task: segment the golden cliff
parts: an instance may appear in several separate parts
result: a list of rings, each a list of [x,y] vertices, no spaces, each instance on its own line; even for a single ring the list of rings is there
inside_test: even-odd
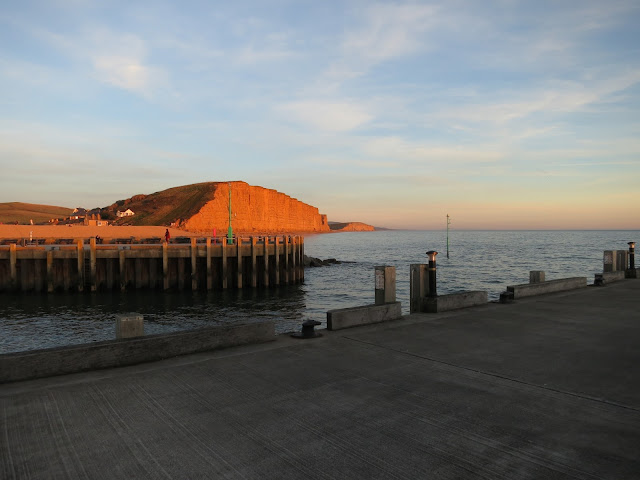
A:
[[[206,202],[195,215],[181,222],[180,227],[190,231],[199,232],[211,232],[215,228],[218,235],[225,235],[229,225],[229,188],[231,188],[231,198],[232,226],[234,233],[278,233],[309,232],[326,232],[330,231],[326,215],[320,214],[317,208],[299,201],[278,191],[257,186],[252,186],[244,182],[236,181],[234,182],[215,182],[215,188],[213,192],[213,198]]]
[[[332,231],[341,232],[349,232],[370,231],[374,231],[376,227],[360,222],[348,222],[344,223],[331,223],[330,227]]]

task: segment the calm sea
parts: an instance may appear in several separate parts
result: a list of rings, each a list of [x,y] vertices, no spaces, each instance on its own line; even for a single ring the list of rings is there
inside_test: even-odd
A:
[[[585,275],[591,284],[595,273],[602,271],[603,250],[628,249],[628,241],[640,242],[640,231],[453,231],[449,232],[449,259],[446,254],[447,248],[446,231],[383,231],[314,235],[305,237],[305,254],[323,259],[335,258],[345,263],[305,270],[305,284],[270,289],[266,291],[184,292],[107,292],[76,294],[0,294],[0,353],[114,339],[115,314],[135,312],[145,316],[145,333],[152,334],[224,324],[275,319],[278,333],[299,330],[302,321],[310,318],[325,322],[327,310],[374,303],[374,266],[391,265],[396,267],[397,299],[403,303],[403,312],[408,313],[409,295],[409,264],[427,263],[426,250],[437,250],[438,294],[444,294],[462,290],[487,290],[490,300],[496,300],[507,285],[527,283],[530,270],[544,270],[548,279]]]

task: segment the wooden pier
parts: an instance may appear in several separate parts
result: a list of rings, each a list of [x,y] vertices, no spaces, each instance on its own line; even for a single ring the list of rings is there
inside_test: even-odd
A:
[[[0,246],[0,292],[31,291],[39,292],[147,289],[170,290],[210,290],[234,288],[264,288],[302,283],[304,279],[304,238],[300,236],[237,237],[232,245],[225,238],[191,238],[189,244],[135,244],[97,244],[95,237],[89,240],[77,239],[73,245],[32,245],[20,246],[16,244]]]

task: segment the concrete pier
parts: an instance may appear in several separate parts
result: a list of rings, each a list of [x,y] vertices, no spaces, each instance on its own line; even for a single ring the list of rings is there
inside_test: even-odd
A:
[[[0,385],[0,478],[138,478],[385,479],[389,478],[488,479],[637,479],[640,471],[640,348],[639,280],[629,279],[611,284],[525,298],[510,304],[492,304],[444,313],[409,315],[393,322],[336,331],[326,331],[321,338],[301,342],[283,335],[270,343],[197,354],[141,365]]]
[[[232,288],[263,288],[304,282],[303,262],[304,248],[304,238],[299,236],[237,238],[234,244],[227,244],[226,237],[212,245],[211,238],[201,239],[192,238],[188,244],[96,244],[95,238],[86,242],[80,239],[72,245],[46,245],[21,247],[15,244],[0,247],[0,292],[25,291],[47,292],[75,290],[80,292],[118,289],[125,290],[146,288],[167,290],[171,289],[210,290]]]

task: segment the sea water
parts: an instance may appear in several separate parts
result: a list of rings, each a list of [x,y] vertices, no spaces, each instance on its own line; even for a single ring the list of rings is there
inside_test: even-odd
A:
[[[115,335],[115,314],[135,312],[144,316],[146,335],[218,325],[275,320],[277,333],[298,331],[303,320],[313,319],[326,323],[326,311],[374,303],[374,266],[387,265],[396,267],[397,295],[404,313],[409,313],[409,265],[416,263],[427,263],[426,250],[437,250],[437,287],[439,295],[466,290],[483,290],[488,292],[490,301],[495,301],[508,285],[527,283],[531,269],[545,271],[547,280],[577,276],[586,277],[591,284],[595,273],[602,271],[603,250],[628,249],[627,241],[640,241],[640,231],[449,231],[449,256],[447,256],[447,234],[443,231],[403,231],[391,230],[305,236],[305,254],[323,259],[334,258],[343,263],[306,269],[304,284],[260,290],[249,289],[206,292],[175,292],[147,291],[38,294],[34,293],[0,294],[0,353],[29,350],[113,339]]]

